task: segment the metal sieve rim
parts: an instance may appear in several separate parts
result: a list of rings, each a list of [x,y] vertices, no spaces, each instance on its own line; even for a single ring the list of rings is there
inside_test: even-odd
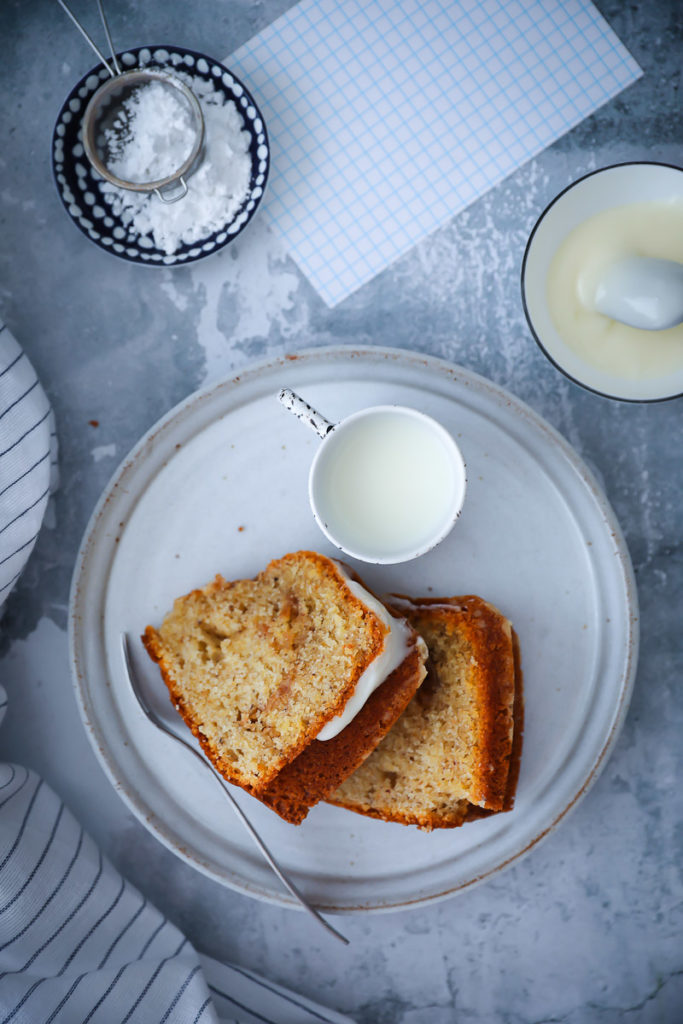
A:
[[[85,154],[93,167],[104,179],[122,189],[138,192],[153,192],[177,181],[192,172],[202,150],[205,131],[204,119],[199,101],[193,92],[181,79],[162,68],[138,68],[117,75],[107,80],[98,88],[89,101],[82,118],[82,135]],[[96,116],[103,100],[123,83],[135,84],[153,80],[162,81],[166,84],[182,92],[191,106],[197,125],[197,134],[193,148],[181,166],[168,176],[151,182],[129,182],[112,174],[97,154],[95,143],[95,128]]]

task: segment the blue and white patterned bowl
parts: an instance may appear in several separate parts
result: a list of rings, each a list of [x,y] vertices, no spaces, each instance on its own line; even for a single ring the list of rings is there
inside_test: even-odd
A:
[[[183,71],[209,82],[236,105],[250,138],[251,176],[247,195],[235,216],[218,230],[193,243],[180,245],[172,255],[157,247],[151,237],[141,235],[112,211],[110,204],[105,201],[102,187],[105,183],[88,162],[83,148],[81,129],[82,115],[92,95],[109,75],[101,65],[94,68],[79,81],[67,97],[60,111],[53,134],[52,149],[53,172],[58,191],[67,212],[78,228],[97,245],[123,259],[143,265],[172,266],[196,261],[222,248],[240,233],[253,216],[262,198],[268,176],[270,151],[265,124],[255,101],[244,85],[222,64],[197,52],[174,46],[148,46],[124,51],[118,55],[121,66],[129,70],[149,65],[166,66],[171,70]]]

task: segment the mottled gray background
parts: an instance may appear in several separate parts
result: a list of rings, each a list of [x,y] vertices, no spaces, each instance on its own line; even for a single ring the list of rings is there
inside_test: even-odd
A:
[[[655,159],[683,166],[681,95],[683,7],[679,0],[633,3],[600,0],[597,6],[645,71],[643,78],[335,309],[329,311],[259,220],[224,252],[194,267],[149,271],[119,260],[90,244],[65,216],[50,175],[50,139],[59,106],[74,82],[93,64],[90,52],[57,6],[47,0],[4,0],[0,10],[2,104],[0,108],[0,312],[34,364],[57,413],[63,480],[26,573],[8,603],[2,625],[0,676],[10,695],[9,713],[0,738],[0,755],[39,769],[77,813],[117,865],[205,951],[250,967],[350,1014],[364,1024],[445,1024],[452,1021],[557,1022],[675,1022],[683,1020],[683,809],[682,560],[681,400],[651,405],[622,405],[580,390],[550,366],[531,339],[520,308],[519,275],[525,241],[540,211],[559,190],[586,171],[625,159]],[[319,937],[300,915],[248,900],[203,878],[162,848],[131,816],[104,778],[83,733],[72,696],[65,629],[70,579],[80,538],[97,498],[121,458],[153,421],[194,389],[252,360],[314,345],[367,342],[421,350],[456,361],[508,387],[558,428],[599,475],[624,529],[635,566],[641,603],[641,660],[630,714],[609,764],[587,798],[551,838],[495,881],[436,906],[389,915],[345,918],[348,950]],[[170,0],[140,4],[111,0],[106,4],[117,45],[177,43],[222,58],[289,7],[287,0]],[[76,11],[97,31],[95,3],[73,0]]]

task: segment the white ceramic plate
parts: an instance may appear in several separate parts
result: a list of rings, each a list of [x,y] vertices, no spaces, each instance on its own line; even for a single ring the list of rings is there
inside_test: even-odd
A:
[[[524,404],[485,379],[441,361],[394,349],[317,349],[257,367],[191,396],[148,432],[115,474],[92,517],[78,558],[71,595],[70,632],[76,692],[86,728],[109,778],[144,825],[183,859],[216,880],[254,896],[286,905],[291,903],[243,831],[208,772],[143,718],[129,692],[120,652],[121,631],[138,636],[148,623],[158,624],[174,598],[222,573],[229,579],[255,575],[271,558],[305,547],[335,553],[314,523],[307,501],[307,473],[318,439],[279,406],[277,389],[289,385],[332,420],[369,405],[391,403],[412,406],[436,418],[456,437],[468,465],[468,493],[460,521],[441,546],[411,564],[356,567],[374,590],[436,595],[477,593],[495,604],[512,620],[521,642],[526,704],[525,741],[515,810],[456,829],[423,833],[414,828],[379,822],[325,805],[316,806],[300,828],[289,825],[238,789],[237,795],[289,873],[311,901],[327,911],[404,908],[449,896],[511,864],[550,831],[586,791],[606,760],[627,710],[637,657],[637,599],[629,557],[616,518],[589,472],[568,444]],[[160,677],[140,646],[135,664],[161,688]]]

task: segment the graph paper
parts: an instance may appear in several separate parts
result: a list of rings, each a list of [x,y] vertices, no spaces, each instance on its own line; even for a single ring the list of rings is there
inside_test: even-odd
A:
[[[226,60],[252,90],[264,116],[271,141],[272,166],[262,213],[327,304],[335,305],[641,75],[641,70],[590,2],[579,0],[331,0],[302,0]]]

